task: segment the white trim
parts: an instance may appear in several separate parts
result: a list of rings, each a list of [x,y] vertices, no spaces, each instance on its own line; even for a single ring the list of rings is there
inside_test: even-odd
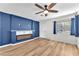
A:
[[[31,41],[36,39],[35,37],[34,39],[26,40],[18,43],[12,44],[12,46],[17,45],[22,43]]]
[[[5,44],[7,45],[0,46],[0,48],[6,47],[12,45],[10,44]]]
[[[77,46],[79,49],[79,38],[77,38]]]

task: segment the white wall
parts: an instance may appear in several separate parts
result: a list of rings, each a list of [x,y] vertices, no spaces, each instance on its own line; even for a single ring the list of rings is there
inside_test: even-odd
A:
[[[53,25],[51,20],[42,20],[44,21],[40,21],[40,37],[42,37],[47,38],[51,36],[53,32],[53,27],[52,29]]]
[[[77,40],[78,38],[74,36],[71,36],[69,31],[67,31],[60,33],[54,35],[53,32],[53,19],[48,20],[50,19],[46,20],[44,20],[40,21],[40,37],[44,38],[48,38],[49,39],[58,41],[67,43],[76,44],[77,44]],[[66,19],[65,18],[65,20],[66,20]],[[70,20],[70,19],[69,18],[69,20]]]

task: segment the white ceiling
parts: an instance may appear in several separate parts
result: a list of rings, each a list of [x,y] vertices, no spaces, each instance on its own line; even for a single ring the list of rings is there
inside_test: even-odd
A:
[[[48,19],[49,18],[53,18],[65,15],[74,13],[75,12],[79,10],[79,4],[77,3],[57,3],[52,9],[58,10],[60,12],[56,13],[50,13],[47,17],[43,16],[40,16],[40,14],[36,15],[35,13],[41,11],[41,9],[40,9],[33,4],[35,3],[0,3],[0,11],[3,11],[4,12],[13,14],[18,15],[23,17],[28,18],[39,21],[40,20]],[[42,6],[46,4],[44,4],[38,3],[39,4]],[[49,3],[45,3],[47,4]]]

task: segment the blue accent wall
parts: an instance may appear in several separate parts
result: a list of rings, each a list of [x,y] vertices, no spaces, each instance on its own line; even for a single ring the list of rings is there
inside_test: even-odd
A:
[[[75,35],[75,18],[71,18],[71,35]]]
[[[11,34],[11,43],[16,43],[17,42],[16,37],[16,32],[14,30]]]
[[[0,45],[3,45],[11,43],[15,43],[16,41],[16,33],[15,32],[11,32],[11,30],[33,30],[33,32],[32,37],[35,38],[33,37],[38,37],[39,35],[39,23],[40,22],[29,19],[18,16],[10,14],[4,13],[5,12],[0,12]]]
[[[2,43],[1,38],[2,40],[2,36],[1,31],[2,33],[1,28],[1,12],[0,15],[0,46]]]
[[[21,17],[15,16],[12,15],[11,18],[12,16],[11,23],[11,29],[14,30],[31,30],[32,20],[26,19]]]
[[[33,28],[33,37],[38,37],[39,35],[39,22],[35,21],[33,21],[32,30]]]
[[[1,17],[2,21],[1,23],[3,24],[1,24],[2,28],[2,44],[6,44],[10,43],[10,15],[5,13],[2,13],[2,17],[1,15],[2,19]]]
[[[78,37],[79,37],[79,15],[76,15],[75,18],[75,36]]]

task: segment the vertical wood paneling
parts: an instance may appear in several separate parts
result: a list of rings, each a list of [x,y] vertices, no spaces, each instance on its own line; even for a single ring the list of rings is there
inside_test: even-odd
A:
[[[1,25],[1,12],[0,14],[0,46],[2,44],[1,39],[2,41],[2,36]]]
[[[0,45],[8,44],[12,42],[14,43],[16,41],[15,38],[16,38],[16,34],[13,33],[11,33],[11,30],[34,30],[35,32],[33,32],[36,33],[34,34],[34,37],[36,37],[39,36],[39,22],[28,19],[31,19],[24,18],[19,16],[15,16],[15,15],[7,14],[8,13],[0,12]],[[33,25],[35,25],[33,26]],[[33,23],[34,22],[34,23]],[[12,36],[13,36],[13,37]],[[15,37],[14,36],[15,36]],[[13,38],[13,39],[12,39]],[[12,40],[12,41],[11,41]]]
[[[2,44],[6,44],[10,43],[10,15],[8,14],[2,13],[2,19],[1,17],[2,21]]]

